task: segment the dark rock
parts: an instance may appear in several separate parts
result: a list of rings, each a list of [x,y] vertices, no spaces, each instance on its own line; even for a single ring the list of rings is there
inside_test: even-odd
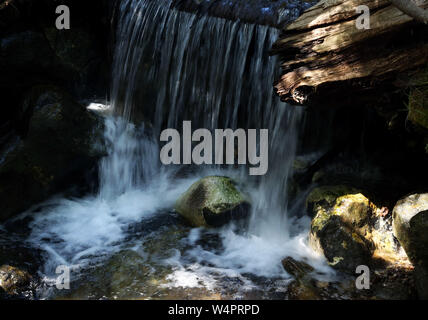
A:
[[[102,149],[97,147],[97,141],[102,133],[102,124],[101,119],[87,111],[83,106],[73,101],[69,95],[55,87],[40,86],[32,89],[26,96],[22,109],[21,138],[13,147],[9,149],[0,163],[0,220],[4,220],[38,202],[43,200],[84,176],[84,172],[97,164],[97,160],[102,156]]]
[[[109,50],[110,22],[110,16],[114,3],[108,0],[96,0],[86,3],[79,0],[63,0],[60,5],[68,5],[72,13],[71,17],[72,29],[59,31],[55,27],[55,21],[58,16],[55,11],[59,3],[55,0],[13,0],[0,10],[0,95],[2,99],[0,126],[0,148],[12,139],[15,133],[15,126],[20,125],[20,119],[17,113],[24,92],[37,85],[53,84],[66,88],[75,98],[104,97],[108,87],[108,82],[110,75],[110,65],[109,61],[111,57]]]
[[[316,3],[316,1],[282,0],[273,1],[271,0],[232,0],[228,1],[214,0],[174,0],[173,6],[181,10],[211,15],[232,20],[240,20],[244,22],[271,25],[269,26],[279,27],[294,20],[307,9]]]
[[[282,262],[282,264],[284,268],[287,272],[288,273],[296,278],[302,278],[306,276],[309,273],[314,271],[314,268],[308,264],[304,262],[295,260],[291,257],[286,257]]]

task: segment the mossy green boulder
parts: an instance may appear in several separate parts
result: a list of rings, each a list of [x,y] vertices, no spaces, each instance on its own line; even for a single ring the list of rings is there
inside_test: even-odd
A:
[[[227,177],[214,176],[210,176],[202,179],[193,184],[177,201],[175,207],[176,211],[192,224],[194,227],[218,227],[227,223],[231,220],[243,218],[249,213],[250,205],[245,195],[238,190],[234,181]]]
[[[311,225],[310,240],[310,245],[317,251],[324,254],[328,262],[332,267],[341,271],[354,274],[357,266],[361,265],[368,264],[373,252],[373,246],[371,242],[365,238],[368,228],[368,222],[372,213],[373,204],[362,194],[357,192],[343,195],[346,190],[355,190],[351,188],[333,186],[315,190],[308,196],[308,203],[312,205],[314,217]]]

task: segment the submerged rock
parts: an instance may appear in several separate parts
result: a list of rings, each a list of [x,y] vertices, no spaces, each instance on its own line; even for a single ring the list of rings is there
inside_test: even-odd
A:
[[[308,198],[308,202],[313,204],[313,211],[316,215],[311,224],[310,241],[311,246],[316,250],[324,254],[331,266],[344,272],[355,273],[356,266],[363,265],[368,265],[374,249],[370,241],[365,238],[368,228],[368,221],[372,212],[372,204],[362,193],[352,193],[340,196],[334,199],[337,189],[335,186],[330,190],[324,187],[323,192],[320,190],[314,190]],[[321,196],[324,192],[327,196],[324,201],[321,201]]]
[[[0,221],[5,220],[15,214],[26,209],[32,205],[43,200],[73,183],[82,179],[87,171],[96,165],[98,160],[103,153],[101,148],[97,147],[97,142],[102,133],[102,123],[100,119],[86,110],[85,107],[73,101],[69,95],[58,88],[49,86],[39,86],[34,88],[26,95],[21,112],[21,138],[3,154],[0,163]]]
[[[250,205],[247,199],[236,187],[234,182],[229,177],[210,176],[202,179],[191,186],[189,190],[180,197],[176,203],[175,210],[194,226],[199,227],[205,226],[218,227],[227,223],[233,219],[238,219],[244,217],[249,213]]]
[[[428,299],[428,223],[428,193],[424,194],[417,194],[411,195],[399,201],[394,208],[393,213],[393,226],[394,234],[405,250],[409,258],[415,266],[415,272],[416,284],[420,298]]]

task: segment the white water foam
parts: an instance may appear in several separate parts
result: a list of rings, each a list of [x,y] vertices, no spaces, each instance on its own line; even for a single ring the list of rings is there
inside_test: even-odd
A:
[[[123,248],[135,247],[135,242],[127,243],[128,229],[133,224],[143,222],[159,214],[171,211],[176,200],[190,185],[201,177],[214,174],[230,176],[243,186],[253,199],[253,210],[248,230],[237,230],[232,226],[213,231],[220,239],[221,249],[203,245],[206,230],[193,229],[186,239],[189,249],[179,250],[161,263],[173,267],[173,272],[167,277],[172,287],[204,287],[210,290],[223,286],[223,278],[238,278],[240,290],[248,290],[258,285],[249,276],[283,279],[290,279],[281,265],[281,260],[287,256],[305,260],[326,276],[333,275],[322,258],[311,251],[307,243],[308,219],[295,219],[288,217],[287,185],[296,148],[298,128],[301,113],[283,104],[273,95],[271,86],[276,72],[276,61],[268,57],[266,52],[278,35],[278,31],[264,26],[256,26],[174,11],[150,1],[123,0],[121,6],[121,21],[115,57],[112,112],[123,111],[121,116],[106,117],[105,137],[109,155],[100,162],[100,189],[97,194],[80,199],[53,199],[42,206],[42,212],[33,215],[32,230],[29,241],[49,254],[42,274],[53,280],[55,269],[59,264],[84,266],[102,261]],[[186,117],[207,128],[235,127],[240,123],[247,123],[247,127],[264,127],[270,130],[270,167],[268,175],[260,179],[248,177],[244,169],[197,168],[188,178],[178,179],[176,167],[161,168],[159,160],[159,146],[156,135],[166,121],[172,128],[180,122],[180,117]],[[135,105],[142,102],[137,99],[139,69],[144,53],[153,57],[153,48],[163,53],[145,75],[148,82],[159,84],[153,132],[143,126],[138,127],[130,121]],[[104,107],[92,105],[92,109],[104,111]],[[150,39],[155,40],[155,48],[149,47]],[[204,36],[205,31],[212,35],[211,39]],[[252,54],[248,52],[255,42]],[[246,82],[241,81],[245,71]]]

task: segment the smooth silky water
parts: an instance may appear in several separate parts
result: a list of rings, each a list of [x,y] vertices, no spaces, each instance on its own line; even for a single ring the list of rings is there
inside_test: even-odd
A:
[[[328,276],[332,273],[323,260],[307,247],[309,218],[296,218],[294,212],[304,209],[298,204],[287,202],[287,181],[291,174],[303,111],[280,102],[273,92],[272,84],[278,72],[277,60],[267,54],[279,31],[273,28],[178,11],[170,8],[169,1],[123,0],[119,3],[110,108],[105,120],[105,138],[108,154],[99,165],[99,192],[79,199],[59,197],[43,203],[41,213],[26,212],[22,217],[32,215],[31,232],[27,241],[44,252],[45,263],[39,270],[45,284],[38,291],[38,298],[146,298],[150,299],[225,298],[282,298],[291,277],[282,269],[281,260],[287,256],[304,259],[315,267],[319,275]],[[162,166],[159,159],[159,133],[165,128],[181,129],[182,120],[191,120],[193,128],[260,128],[269,129],[269,171],[264,177],[251,177],[243,166]],[[226,175],[235,179],[242,190],[250,195],[252,200],[252,213],[246,226],[231,224],[218,230],[192,229],[173,210],[175,200],[196,181],[206,175]],[[71,274],[71,290],[55,290],[57,265],[78,266]]]

